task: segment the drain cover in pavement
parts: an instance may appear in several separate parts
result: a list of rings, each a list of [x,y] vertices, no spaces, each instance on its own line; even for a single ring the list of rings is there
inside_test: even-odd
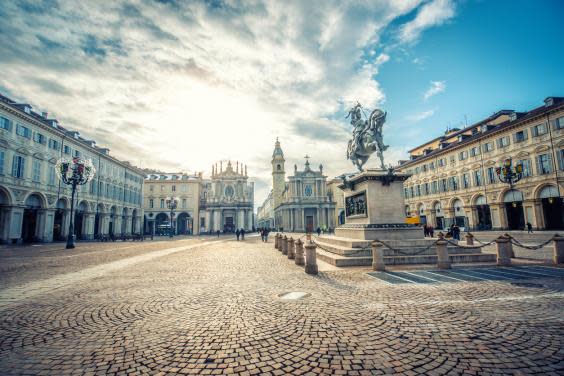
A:
[[[278,295],[280,296],[278,297],[283,300],[296,300],[301,299],[310,295],[310,294],[303,292],[289,292]]]
[[[543,288],[544,286],[544,285],[536,283],[519,282],[515,282],[510,284],[520,287],[539,288]]]

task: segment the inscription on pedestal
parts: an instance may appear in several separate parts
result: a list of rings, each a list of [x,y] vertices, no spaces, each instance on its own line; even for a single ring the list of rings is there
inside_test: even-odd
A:
[[[366,192],[364,191],[360,193],[353,196],[346,197],[345,200],[346,213],[346,217],[367,217],[366,200]]]

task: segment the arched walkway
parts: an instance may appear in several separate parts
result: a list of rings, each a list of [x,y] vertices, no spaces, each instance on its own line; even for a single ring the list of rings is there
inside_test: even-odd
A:
[[[74,232],[77,240],[83,239],[85,232],[85,215],[88,211],[88,203],[85,201],[81,201],[75,210]]]
[[[10,219],[9,206],[12,205],[12,198],[9,190],[1,186],[0,187],[0,241],[4,242],[9,241],[10,237]]]
[[[165,213],[159,213],[155,218],[155,234],[158,235],[165,235],[169,234],[170,228],[170,224],[168,215]]]
[[[39,220],[39,210],[45,207],[45,199],[38,193],[33,193],[28,195],[24,202],[25,208],[23,213],[22,228],[22,239],[24,243],[36,242],[41,240],[41,224]]]
[[[474,201],[474,205],[476,209],[475,220],[475,226],[477,230],[490,230],[492,227],[491,213],[490,208],[484,195],[478,195]]]
[[[512,189],[514,190],[509,190],[504,194],[503,199],[507,221],[507,225],[508,229],[513,230],[523,230],[525,227],[525,221],[523,205],[523,197],[522,193],[518,190]]]
[[[551,230],[560,229],[564,229],[564,207],[562,197],[560,197],[557,187],[554,185],[546,185],[539,191],[538,196],[541,202],[542,213],[545,225],[545,229]]]
[[[176,234],[186,234],[184,235],[192,234],[193,219],[190,217],[189,213],[183,212],[178,215],[176,223]]]
[[[444,221],[444,215],[440,201],[438,201],[433,204],[433,209],[435,213],[435,229],[443,229],[445,224]]]
[[[68,202],[66,198],[59,198],[55,205],[56,210],[54,215],[53,234],[53,241],[62,241],[67,233],[67,229],[68,225],[67,223],[69,214],[68,211]]]

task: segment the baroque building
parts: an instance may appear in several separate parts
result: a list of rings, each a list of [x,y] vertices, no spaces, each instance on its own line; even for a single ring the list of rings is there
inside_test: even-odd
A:
[[[294,174],[288,177],[288,181],[285,180],[285,160],[280,144],[277,138],[271,163],[273,179],[272,198],[274,209],[274,227],[281,228],[286,231],[302,232],[307,231],[314,231],[318,228],[327,229],[335,227],[334,215],[335,203],[331,201],[330,196],[327,191],[327,178],[323,173],[323,166],[319,165],[319,171],[311,169],[308,156],[303,170],[299,172],[296,164],[294,167]]]
[[[211,178],[203,180],[200,198],[200,231],[201,233],[222,231],[220,232],[233,232],[237,229],[244,229],[251,232],[254,228],[254,182],[248,182],[247,167],[237,161],[234,166],[231,161],[226,161],[226,165],[224,170],[224,160],[212,166],[212,171]]]
[[[502,110],[479,122],[460,130],[454,129],[411,150],[409,161],[400,162],[399,170],[410,173],[411,177],[405,182],[404,189],[407,217],[417,217],[421,223],[428,223],[439,229],[445,228],[454,223],[469,230],[496,229],[524,229],[527,222],[537,229],[564,229],[564,207],[562,198],[564,193],[564,98],[558,97],[545,98],[544,105],[525,112]],[[515,165],[522,166],[522,179],[511,187],[498,178],[497,169],[509,160]]]
[[[274,221],[273,198],[273,194],[272,189],[269,194],[262,204],[262,205],[257,208],[257,227],[262,228],[275,228]]]
[[[199,226],[200,193],[202,188],[202,173],[192,175],[181,173],[171,173],[169,174],[151,174],[146,177],[144,187],[145,234],[149,234],[164,235],[169,233],[170,228],[174,229],[175,234],[191,235],[200,233]],[[171,221],[171,210],[168,208],[167,201],[174,198],[177,202],[177,206],[172,213],[172,224]]]
[[[78,186],[75,204],[74,228],[77,239],[90,239],[103,234],[128,234],[141,232],[143,212],[142,205],[142,193],[144,172],[126,162],[118,160],[110,155],[109,149],[98,147],[95,141],[82,138],[78,132],[69,130],[61,125],[56,119],[49,118],[47,113],[36,113],[29,104],[18,103],[0,94],[0,241],[11,244],[25,242],[46,242],[66,239],[70,220],[71,188],[60,181],[54,172],[57,159],[79,157],[91,159],[96,171],[93,180],[85,186]]]

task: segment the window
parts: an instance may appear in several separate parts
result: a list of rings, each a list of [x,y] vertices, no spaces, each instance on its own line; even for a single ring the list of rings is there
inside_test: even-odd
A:
[[[414,193],[414,188],[412,185],[410,188],[410,197],[414,197],[415,196]]]
[[[13,158],[12,171],[12,176],[18,178],[24,178],[25,166],[25,158],[21,156],[16,155],[15,154]]]
[[[447,179],[441,179],[440,192],[447,192],[448,190],[448,183]]]
[[[155,186],[151,185],[149,187],[150,192],[153,192],[154,191],[154,187]]]
[[[425,165],[422,165],[422,172],[426,172],[428,168],[427,164],[423,164]]]
[[[2,129],[10,131],[11,129],[11,122],[9,119],[2,117],[0,117],[0,129]]]
[[[480,150],[479,147],[472,147],[470,150],[470,156],[474,157],[475,156],[479,155],[480,154]]]
[[[553,125],[554,123],[554,127],[553,127],[555,130],[564,129],[564,117],[560,117],[560,118],[555,119]],[[0,128],[2,128],[1,123],[1,117],[0,120]]]
[[[46,144],[46,139],[44,135],[40,133],[36,132],[35,131],[33,138],[34,141],[41,144]]]
[[[56,150],[60,150],[60,145],[58,141],[53,139],[49,139],[48,147],[51,149]]]
[[[510,142],[509,136],[505,136],[497,139],[497,144],[498,148],[503,148],[509,146]]]
[[[438,166],[442,166],[441,167],[446,165],[446,158],[442,158],[438,160]]]
[[[538,173],[541,174],[550,174],[552,171],[552,166],[551,159],[549,154],[542,154],[537,157],[537,161]]]
[[[205,228],[205,219],[203,216],[200,220],[200,226],[201,228]]]
[[[455,176],[451,177],[450,177],[448,182],[449,188],[449,189],[454,191],[458,190],[459,186],[458,178]]]
[[[420,168],[418,165],[415,169],[415,174],[419,174],[420,172]]]
[[[406,188],[404,188],[404,196],[405,198],[409,198],[408,193],[408,189]]]
[[[482,176],[482,172],[480,170],[476,170],[475,172],[474,170],[474,180],[475,186],[482,186],[483,184]]]
[[[437,181],[433,181],[431,184],[431,192],[434,194],[438,193],[438,183]]]
[[[485,153],[492,151],[494,148],[493,142],[487,142],[482,145],[482,151]]]
[[[462,178],[463,188],[465,189],[469,188],[470,184],[469,178],[469,174],[468,173],[464,173],[462,176]]]
[[[429,168],[430,170],[434,170],[435,168],[435,162],[431,162],[430,164],[429,162]]]
[[[74,157],[78,157],[77,158],[81,156],[81,152],[79,150],[75,150],[74,153]]]
[[[518,143],[526,141],[528,138],[528,133],[526,129],[515,133],[515,135],[514,139],[516,143]]]
[[[71,148],[67,145],[65,145],[63,149],[63,152],[66,154],[71,154]]]
[[[546,134],[548,131],[546,124],[547,123],[542,123],[531,128],[531,131],[532,137],[537,137]]]
[[[496,183],[496,173],[494,169],[494,167],[488,167],[487,170],[487,176],[488,182],[489,184],[493,184]]]
[[[461,161],[467,159],[468,155],[468,153],[466,150],[459,153],[459,160]]]
[[[186,208],[187,206],[187,201],[186,199],[182,199],[182,208]]]
[[[523,174],[522,172],[523,177],[527,177],[532,176],[531,161],[528,159],[524,159],[526,160],[520,160],[519,159],[518,164],[521,164],[523,167]]]
[[[34,182],[40,182],[41,180],[41,162],[38,160],[33,160],[32,165],[33,175],[32,177]]]
[[[450,157],[450,163],[453,164],[455,163],[455,157],[456,156],[452,155]]]
[[[425,183],[423,186],[423,193],[424,195],[428,195],[429,193],[429,183]]]
[[[56,181],[55,174],[55,165],[51,164],[49,164],[48,169],[49,170],[49,174],[48,179],[49,179],[48,184],[51,185],[55,185],[55,179]]]
[[[160,207],[161,209],[165,208],[165,203],[164,201],[166,200],[162,199],[160,201]]]
[[[421,187],[420,185],[416,185],[416,187],[415,192],[417,197],[420,197],[421,195]]]
[[[175,192],[176,190],[176,186],[174,185],[172,185],[172,191]]]
[[[560,170],[564,170],[564,149],[560,149],[558,154],[559,162],[559,168]]]
[[[31,133],[32,133],[30,129],[20,124],[17,124],[16,134],[23,137],[30,138],[31,138]]]
[[[4,175],[4,171],[5,157],[5,152],[4,150],[0,150],[0,175]]]

